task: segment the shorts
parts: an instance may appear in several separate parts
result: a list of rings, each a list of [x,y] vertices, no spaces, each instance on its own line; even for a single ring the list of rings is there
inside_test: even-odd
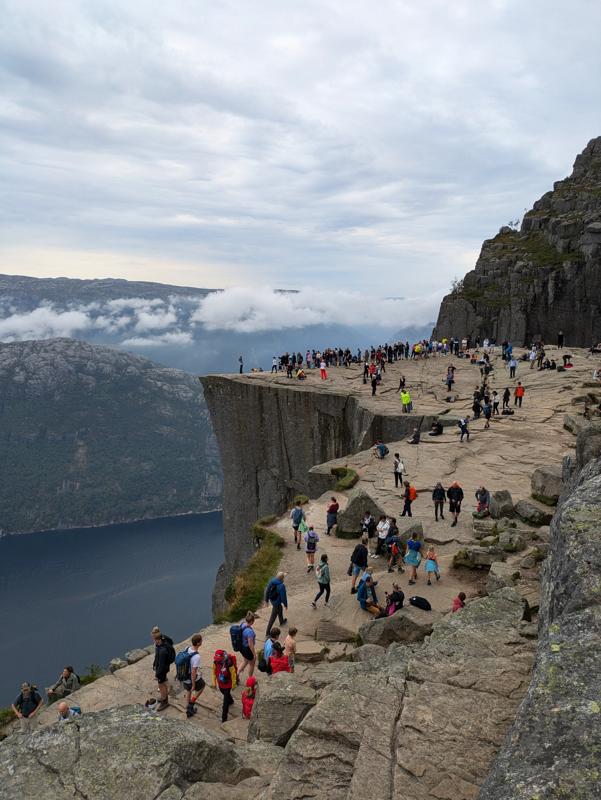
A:
[[[450,500],[449,505],[449,509],[450,513],[455,513],[459,514],[461,510],[461,502],[459,501]]]
[[[352,568],[352,573],[353,577],[357,576],[362,572],[364,568],[359,566],[353,563]]]
[[[243,658],[247,660],[248,661],[252,661],[256,658],[252,651],[248,646],[243,645],[240,649],[239,651]]]
[[[298,532],[299,528],[299,525],[294,525],[292,526],[294,531],[297,532]]]
[[[199,693],[203,691],[206,685],[206,683],[202,677],[198,677],[194,684],[194,692]],[[192,681],[183,681],[182,684],[187,691],[192,691]]]
[[[164,671],[166,672],[160,672],[156,673],[156,679],[158,684],[162,684],[167,682],[167,677],[168,671]]]

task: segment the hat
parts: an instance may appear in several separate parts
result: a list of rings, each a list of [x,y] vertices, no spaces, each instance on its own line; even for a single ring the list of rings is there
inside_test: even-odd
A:
[[[253,676],[247,678],[246,683],[245,685],[248,687],[253,688],[255,687],[257,683],[257,679]]]
[[[31,685],[27,682],[23,682],[21,685],[21,689],[22,691],[31,689]]]

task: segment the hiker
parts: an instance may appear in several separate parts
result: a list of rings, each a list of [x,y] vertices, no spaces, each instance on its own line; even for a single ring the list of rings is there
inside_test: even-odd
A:
[[[295,504],[295,505],[290,514],[293,530],[294,540],[297,546],[297,550],[300,550],[301,544],[301,535],[299,531],[299,528],[302,522],[305,521],[306,517],[300,499]]]
[[[222,714],[221,720],[224,724],[227,720],[230,706],[235,702],[231,695],[232,689],[236,687],[237,681],[236,658],[234,654],[228,654],[225,650],[219,649],[215,651],[212,670],[212,688],[220,691],[223,697]]]
[[[242,355],[240,355],[238,360],[239,364],[239,373],[242,374],[243,374],[243,359]]]
[[[493,389],[492,396],[492,413],[495,417],[499,415],[499,396],[497,391]]]
[[[416,583],[417,579],[417,569],[421,561],[421,553],[422,543],[418,538],[418,534],[415,530],[407,542],[407,547],[404,559],[405,564],[410,567],[410,571],[409,584],[412,585]]]
[[[373,375],[372,375],[370,383],[371,383],[371,395],[372,397],[376,395],[377,386],[378,384],[378,380],[375,374]]]
[[[388,447],[383,443],[379,439],[374,446],[372,451],[375,457],[380,459],[384,459],[386,455],[388,455],[389,451]]]
[[[323,359],[320,362],[320,374],[321,380],[326,380],[327,378],[326,363]]]
[[[201,675],[201,660],[199,649],[202,643],[202,635],[198,633],[192,636],[190,646],[176,656],[175,662],[177,671],[177,676],[186,692],[186,714],[187,718],[191,718],[197,711],[195,704],[205,688],[205,682]]]
[[[404,469],[404,465],[402,461],[399,453],[395,453],[394,456],[393,467],[393,471],[395,483],[395,488],[398,488],[400,482],[402,482],[402,477]]]
[[[155,645],[155,653],[153,663],[153,668],[157,682],[160,697],[160,701],[157,710],[161,711],[169,706],[168,695],[168,683],[167,678],[170,666],[175,660],[175,651],[173,645],[173,640],[169,637],[161,633],[160,629],[156,626],[151,630],[151,635]]]
[[[464,592],[460,592],[453,600],[451,609],[453,613],[458,611],[465,607],[466,595]]]
[[[440,572],[438,562],[438,558],[435,550],[434,545],[429,545],[425,557],[425,568],[427,579],[427,585],[431,585],[431,575],[434,574],[437,581],[440,581]]]
[[[511,379],[515,378],[517,365],[517,361],[514,356],[512,356],[508,363],[510,375],[509,374],[510,379]]]
[[[559,330],[557,336],[557,348],[559,349],[563,349],[564,343],[564,336],[563,331]]]
[[[284,649],[280,642],[274,642],[272,653],[270,656],[267,663],[267,672],[271,675],[276,674],[279,672],[291,672],[291,670],[287,656],[284,653]]]
[[[412,517],[412,512],[411,507],[412,503],[417,497],[417,493],[414,487],[410,485],[409,481],[405,481],[403,485],[404,489],[402,496],[404,503],[403,510],[400,516],[407,516]]]
[[[485,429],[490,428],[490,421],[492,413],[492,408],[490,403],[485,402],[483,408],[483,412],[485,420]]]
[[[291,626],[284,641],[284,651],[288,659],[290,667],[290,671],[294,672],[297,643],[296,642],[296,636],[298,632],[297,627]]]
[[[62,701],[57,705],[58,715],[57,721],[60,723],[64,723],[72,721],[82,715],[80,707],[70,707],[66,702]]]
[[[435,420],[437,421],[432,422],[431,429],[428,435],[431,436],[439,436],[443,434],[443,425],[439,420]]]
[[[525,389],[520,381],[518,383],[514,392],[514,405],[515,405],[521,408],[523,399],[525,393]]]
[[[411,395],[407,389],[403,389],[400,394],[401,401],[402,405],[402,409],[403,413],[410,413],[412,410],[412,406]]]
[[[288,609],[286,589],[284,581],[286,575],[283,571],[279,571],[275,577],[271,578],[266,587],[264,598],[267,605],[271,603],[272,608],[265,635],[269,637],[274,622],[278,617],[280,625],[284,625],[287,621],[283,614],[282,607]]]
[[[327,509],[326,516],[327,529],[326,533],[329,537],[331,535],[331,531],[337,524],[337,516],[339,509],[339,505],[335,497],[331,497],[331,501]]]
[[[325,607],[328,607],[331,589],[330,586],[330,572],[327,553],[323,553],[316,570],[316,575],[319,586],[319,590],[312,603],[313,608],[317,608],[317,601],[325,591]]]
[[[256,634],[254,630],[253,625],[256,619],[256,616],[250,609],[245,616],[245,621],[240,625],[242,642],[239,650],[244,660],[242,665],[238,671],[239,677],[248,665],[249,678],[253,676],[256,663]]]
[[[362,535],[361,543],[356,545],[351,556],[349,570],[348,574],[352,576],[351,594],[356,593],[356,584],[357,578],[362,571],[366,569],[368,556],[368,536]]]
[[[418,428],[414,428],[411,438],[408,440],[408,444],[415,445],[419,444],[420,440],[420,432]]]
[[[460,485],[457,481],[454,481],[448,489],[447,492],[447,497],[449,500],[449,510],[453,517],[453,522],[451,523],[451,527],[455,527],[458,522],[458,517],[461,510],[461,503],[464,497],[463,491]]]
[[[319,537],[312,525],[311,525],[306,533],[304,538],[305,542],[305,550],[307,562],[307,573],[311,572],[314,568],[314,561],[317,548],[317,544],[319,541]]]
[[[509,402],[511,394],[509,389],[510,388],[506,387],[503,393],[502,402],[502,409],[504,410],[509,409]]]
[[[438,481],[432,493],[432,499],[434,503],[435,513],[435,521],[438,521],[440,513],[440,519],[444,521],[444,516],[443,512],[446,499],[446,494],[441,482]]]
[[[361,526],[362,524],[362,533],[367,535],[370,553],[370,557],[375,557],[375,551],[374,538],[376,538],[376,531],[377,523],[369,511],[365,511]]]
[[[463,441],[464,436],[466,436],[469,443],[470,435],[469,426],[470,416],[466,414],[466,417],[460,419],[458,424],[460,428],[460,442],[464,442]]]
[[[66,697],[80,688],[80,681],[72,666],[65,666],[60,677],[54,685],[46,689],[49,699],[60,698]]]
[[[396,524],[396,518],[392,518],[388,537],[386,541],[390,549],[390,556],[388,564],[388,572],[391,573],[394,571],[394,567],[397,566],[399,572],[402,573],[404,572],[401,562],[401,542],[398,528]]]
[[[365,579],[360,582],[359,588],[357,594],[357,598],[362,609],[374,616],[378,616],[383,610],[378,604],[375,589],[377,582],[374,581],[370,574],[368,574]]]
[[[272,361],[271,373],[276,373],[277,375],[278,367],[278,360],[276,356],[273,356]]]
[[[483,515],[488,514],[489,510],[490,500],[490,492],[483,486],[481,486],[476,490],[475,495],[477,502],[477,513]]]
[[[249,676],[246,681],[246,687],[242,695],[242,715],[244,719],[250,719],[256,695],[257,679],[253,676]]]
[[[13,711],[19,720],[21,733],[28,734],[34,731],[38,722],[38,712],[43,705],[43,701],[35,686],[25,681],[21,686],[21,692],[11,706]]]

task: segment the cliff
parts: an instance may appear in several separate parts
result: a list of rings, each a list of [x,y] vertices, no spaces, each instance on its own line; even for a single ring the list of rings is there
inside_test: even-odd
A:
[[[325,490],[312,482],[308,471],[314,466],[368,448],[378,439],[389,441],[403,437],[412,427],[428,423],[422,416],[400,414],[398,399],[394,408],[374,406],[352,388],[325,386],[316,391],[310,387],[292,383],[284,378],[271,379],[266,376],[232,376],[201,377],[224,469],[224,567],[219,574],[214,595],[213,613],[219,613],[223,606],[223,591],[237,570],[246,563],[254,551],[250,527],[262,516],[282,513],[298,492],[313,496]]]
[[[2,445],[3,480],[0,484],[0,530],[6,533],[95,525],[214,509],[220,502],[221,485],[218,458],[207,410],[197,381],[179,370],[165,368],[146,359],[107,347],[90,345],[70,338],[0,344],[0,441]]]
[[[572,346],[588,346],[601,340],[601,137],[592,140],[576,159],[572,173],[568,178],[555,183],[552,191],[548,192],[525,214],[519,231],[504,226],[495,237],[484,242],[476,266],[442,302],[433,336],[438,339],[451,336],[494,337],[499,342],[506,339],[516,344],[527,344],[540,337],[547,342],[554,342],[559,330],[564,331],[566,343]]]

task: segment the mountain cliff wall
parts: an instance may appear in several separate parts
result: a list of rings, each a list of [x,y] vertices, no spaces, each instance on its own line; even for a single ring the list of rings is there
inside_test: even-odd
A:
[[[411,428],[428,423],[425,418],[414,415],[382,415],[366,408],[354,394],[307,387],[245,376],[230,375],[201,377],[224,469],[224,565],[218,574],[213,603],[214,614],[222,610],[224,589],[233,576],[255,552],[250,528],[262,516],[282,513],[298,493],[317,496],[308,472],[313,466],[368,448],[379,438],[390,441],[402,438]]]
[[[442,302],[433,336],[438,339],[451,336],[494,337],[498,342],[507,339],[517,344],[528,344],[541,336],[544,341],[553,342],[561,329],[569,346],[588,346],[601,340],[601,137],[592,140],[576,159],[572,174],[564,180],[559,181],[524,216],[520,231],[504,226],[495,237],[484,242],[476,266]]]

